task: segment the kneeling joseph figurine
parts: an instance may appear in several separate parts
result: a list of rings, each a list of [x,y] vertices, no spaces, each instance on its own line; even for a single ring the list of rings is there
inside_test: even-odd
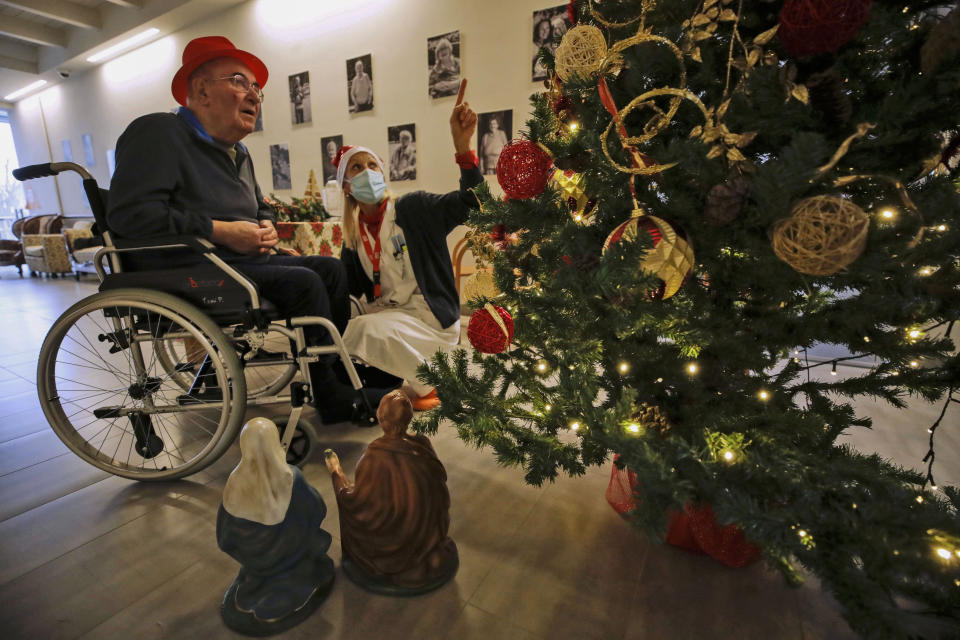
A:
[[[406,429],[412,418],[412,404],[403,392],[394,391],[384,397],[378,407],[377,416],[384,435],[369,444],[357,464],[355,483],[351,483],[342,470],[337,454],[328,449],[325,453],[327,467],[331,474],[339,510],[343,553],[343,568],[350,579],[368,590],[385,595],[416,595],[439,587],[454,576],[459,564],[456,546],[448,536],[450,499],[446,484],[446,472],[426,436],[407,434]]]

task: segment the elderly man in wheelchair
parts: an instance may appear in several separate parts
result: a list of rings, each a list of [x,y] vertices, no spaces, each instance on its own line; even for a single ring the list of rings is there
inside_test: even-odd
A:
[[[38,367],[38,390],[45,415],[58,436],[79,456],[109,473],[141,480],[167,480],[193,474],[213,462],[230,446],[241,426],[247,406],[289,401],[291,413],[279,422],[290,462],[305,460],[316,435],[300,417],[304,404],[313,402],[324,422],[354,421],[375,424],[370,402],[340,338],[350,314],[345,271],[338,259],[277,253],[277,234],[254,177],[252,162],[240,140],[253,130],[268,75],[263,62],[219,36],[191,40],[172,84],[173,95],[182,106],[178,113],[156,113],[134,120],[117,142],[116,169],[108,195],[83,168],[68,162],[20,168],[14,175],[23,180],[74,170],[84,176],[84,188],[105,243],[96,259],[101,291],[75,304],[55,322],[42,346]],[[339,357],[352,385],[341,382],[332,370]]]

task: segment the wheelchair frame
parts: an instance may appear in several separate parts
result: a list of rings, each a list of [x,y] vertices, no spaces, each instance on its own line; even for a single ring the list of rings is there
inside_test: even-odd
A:
[[[290,412],[279,436],[289,463],[303,464],[316,437],[309,425],[299,426],[304,403],[312,400],[308,365],[326,355],[338,355],[361,402],[360,420],[370,426],[377,420],[339,331],[330,319],[314,316],[284,318],[285,326],[271,321],[262,306],[257,285],[214,253],[216,246],[201,237],[169,236],[137,241],[117,241],[108,230],[103,193],[92,176],[82,167],[69,161],[26,166],[12,171],[15,178],[22,181],[73,171],[82,177],[84,190],[105,245],[95,254],[94,263],[101,284],[100,291],[74,304],[55,321],[44,342],[38,363],[38,391],[42,408],[52,428],[70,449],[92,464],[114,474],[139,480],[167,480],[191,475],[216,461],[237,436],[247,407],[290,402]],[[133,251],[185,249],[195,250],[244,291],[247,297],[242,319],[225,325],[216,321],[204,308],[162,289],[105,288],[112,274],[123,273],[120,256]],[[79,343],[69,332],[86,318],[99,332],[101,315],[108,325],[96,338],[108,346],[110,355],[127,351],[125,362],[137,375],[126,380],[111,371],[122,387],[116,391],[88,384],[91,397],[124,394],[123,402],[130,401],[130,407],[107,406],[85,411],[98,420],[111,420],[102,444],[96,452],[80,431],[70,420],[82,410],[67,416],[56,372],[60,351],[75,355],[62,345],[67,336]],[[292,348],[291,358],[285,353],[279,362],[289,369],[265,389],[290,386],[290,392],[247,395],[245,368],[274,365],[276,361],[240,361],[236,345],[241,342],[256,354],[271,333],[284,337]],[[200,426],[211,438],[196,458],[189,461],[164,449],[168,444],[180,450],[182,434],[162,422],[162,414],[177,413],[178,406],[185,413],[220,409],[220,419],[215,434]],[[129,419],[132,431],[126,463],[114,458],[105,461],[102,449],[118,420]],[[194,339],[206,352],[195,374],[196,364],[170,363],[166,341]],[[134,449],[145,462],[165,452],[170,460],[178,456],[185,462],[184,468],[144,470],[135,471],[127,468]],[[333,345],[307,346],[304,327],[323,326],[332,337]],[[159,391],[171,380],[183,388],[193,375],[188,392],[172,401]],[[80,345],[86,352],[74,365],[80,368],[102,348],[82,335],[89,346]],[[308,440],[306,452],[294,452],[289,449],[299,429]],[[144,356],[144,343],[150,343],[154,351],[148,363]],[[121,424],[116,454],[128,433]],[[149,370],[159,366],[166,374],[152,377]],[[72,412],[78,403],[65,399]],[[298,369],[303,381],[292,381]],[[160,420],[159,431],[153,427],[154,418]],[[166,405],[153,402],[162,395]],[[111,275],[104,265],[109,261]],[[131,382],[125,391],[122,383]]]

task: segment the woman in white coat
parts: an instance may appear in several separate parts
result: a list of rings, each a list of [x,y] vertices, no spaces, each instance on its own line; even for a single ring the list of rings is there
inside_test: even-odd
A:
[[[350,321],[343,338],[349,352],[366,363],[406,381],[416,410],[430,409],[440,403],[435,390],[416,379],[416,368],[440,350],[456,347],[459,339],[459,303],[446,238],[456,226],[465,222],[469,210],[479,204],[471,189],[482,181],[476,154],[470,148],[478,117],[462,99],[465,79],[449,122],[457,160],[461,170],[460,189],[446,194],[436,194],[419,191],[395,198],[386,193],[383,161],[366,147],[341,147],[337,160],[337,181],[344,193],[344,243],[341,258],[347,266],[350,293],[364,300],[364,313]]]

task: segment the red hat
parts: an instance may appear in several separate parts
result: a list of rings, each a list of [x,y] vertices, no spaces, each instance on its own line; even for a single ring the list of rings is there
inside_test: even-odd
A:
[[[269,75],[266,67],[262,61],[251,53],[237,49],[230,40],[221,36],[207,36],[191,40],[185,47],[182,57],[182,65],[173,78],[171,88],[173,96],[179,104],[186,106],[187,88],[189,76],[201,65],[211,60],[224,57],[234,58],[247,66],[254,74],[257,83],[262,89],[265,85]]]

